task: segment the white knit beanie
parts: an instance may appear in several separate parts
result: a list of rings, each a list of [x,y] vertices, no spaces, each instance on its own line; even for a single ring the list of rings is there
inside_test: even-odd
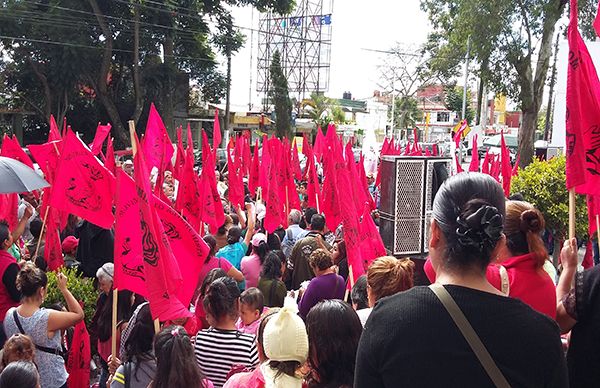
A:
[[[297,361],[303,364],[306,360],[308,355],[308,338],[304,322],[292,309],[285,307],[268,320],[264,329],[263,338],[263,345],[265,353],[269,360],[278,361]]]

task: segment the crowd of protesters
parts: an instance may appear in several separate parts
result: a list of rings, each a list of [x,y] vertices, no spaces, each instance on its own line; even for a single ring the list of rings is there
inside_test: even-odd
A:
[[[157,332],[147,300],[125,289],[118,292],[116,335],[112,331],[114,269],[113,264],[114,233],[71,215],[61,237],[66,266],[96,281],[99,291],[96,309],[89,328],[97,355],[100,387],[334,387],[457,386],[592,387],[600,383],[600,267],[578,272],[577,241],[566,241],[560,255],[562,271],[559,277],[546,251],[541,236],[545,229],[544,215],[527,201],[507,201],[500,185],[490,176],[476,173],[461,173],[446,180],[434,199],[426,274],[435,287],[414,286],[415,262],[388,256],[371,261],[365,275],[353,282],[341,226],[329,231],[323,215],[307,206],[302,182],[297,191],[303,208],[289,211],[289,226],[267,234],[262,225],[266,208],[251,195],[246,195],[246,209],[233,208],[224,200],[225,222],[214,235],[206,233],[203,238],[208,248],[189,309],[193,317],[163,323]],[[35,196],[22,195],[20,223],[12,230],[0,221],[0,308],[2,353],[0,387],[67,387],[67,378],[63,350],[67,330],[84,319],[83,309],[68,289],[65,275],[57,274],[57,286],[65,301],[65,311],[42,308],[48,290],[44,259],[44,233]],[[169,173],[162,184],[166,197],[174,201],[177,182]],[[223,196],[227,190],[226,175],[219,182]],[[110,354],[113,338],[120,352]],[[121,166],[132,176],[133,163]],[[571,333],[563,345],[561,334]]]

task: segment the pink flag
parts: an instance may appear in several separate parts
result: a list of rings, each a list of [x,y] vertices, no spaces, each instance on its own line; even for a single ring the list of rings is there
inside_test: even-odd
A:
[[[520,155],[517,155],[516,161],[512,169],[512,175],[513,177],[518,175],[519,164],[520,160]]]
[[[160,116],[153,103],[151,105],[143,141],[143,152],[147,159],[147,164],[149,168],[160,166],[162,160],[170,161],[174,153],[174,149],[169,138],[166,128]],[[163,152],[166,154],[163,156]]]
[[[600,195],[600,82],[593,62],[578,29],[577,10],[577,0],[571,0],[570,13],[570,21],[568,33],[569,51],[570,49],[567,82],[566,147],[567,162],[566,169],[567,189],[576,189],[579,194]]]
[[[50,128],[48,136],[48,142],[59,140],[62,140],[61,135],[54,117],[53,115],[50,115]],[[65,124],[66,122],[66,117],[65,119]]]
[[[177,139],[176,158],[174,168],[173,175],[175,179],[179,180],[182,174],[182,170],[185,162],[185,157],[184,153],[185,153],[182,140],[182,127],[180,126],[177,130]],[[189,128],[189,122],[188,125]]]
[[[228,181],[229,182],[228,195],[229,201],[236,209],[239,205],[242,209],[244,206],[244,190],[242,174],[241,167],[241,160],[239,154],[235,159],[235,163],[232,159],[231,153],[231,149],[228,145],[227,150]]]
[[[142,244],[145,280],[148,298],[153,318],[163,321],[191,317],[191,313],[186,307],[176,296],[183,283],[182,277],[165,231],[156,212],[152,206],[153,200],[149,179],[149,173],[146,166],[143,153],[136,136],[135,137],[138,152],[134,156],[134,169],[136,189],[139,201],[140,211],[140,222],[142,234]]]
[[[260,163],[259,156],[259,145],[258,140],[256,140],[254,150],[251,166],[250,167],[248,183],[248,187],[251,195],[254,196],[259,186]]]
[[[10,193],[8,194],[0,194],[0,221],[6,221],[11,231],[17,226],[18,222],[18,194],[14,193]]]
[[[336,164],[343,165],[345,169],[345,165],[340,152],[329,152],[324,155],[324,179],[322,193],[322,210],[326,221],[327,227],[331,230],[336,230],[337,226],[342,222],[343,215],[340,203],[352,200],[353,196],[343,196],[344,200],[340,202],[338,195],[338,189],[343,183],[338,182],[338,177],[336,171]]]
[[[458,173],[462,173],[464,171],[461,165],[459,160],[458,155],[455,155],[456,168],[457,172]]]
[[[117,172],[117,191],[116,200],[115,223],[114,260],[114,287],[120,290],[126,289],[143,296],[147,296],[147,291],[145,282],[142,243],[142,231],[140,226],[140,214],[139,199],[136,192],[136,187],[134,182],[121,168]]]
[[[215,161],[210,149],[205,132],[203,135],[202,146],[204,162],[198,186],[200,221],[209,225],[211,233],[216,233],[218,229],[225,221],[225,217],[223,207],[220,196],[217,190],[217,185],[215,171]],[[204,150],[210,151],[204,157]]]
[[[510,152],[507,146],[505,140],[504,135],[505,134],[501,133],[501,165],[502,183],[505,195],[507,198],[510,194],[511,183],[512,173],[512,167],[510,157]]]
[[[114,176],[93,156],[91,152],[73,132],[68,130],[56,173],[51,201],[51,206],[79,216],[94,224],[109,230],[113,226],[114,218],[112,212],[112,195],[114,187]]]
[[[64,266],[64,262],[59,231],[59,225],[56,223],[57,217],[49,214],[47,218],[46,229],[46,235],[44,253],[44,259],[47,265],[48,271],[54,271],[63,266]],[[49,213],[57,212],[57,209],[49,208]]]
[[[487,150],[485,155],[484,158],[481,169],[481,172],[485,174],[490,174],[490,166],[491,158],[493,161],[493,158],[491,154],[490,155],[489,150]]]
[[[294,140],[293,148],[291,150],[291,157],[290,159],[291,167],[293,174],[294,178],[297,180],[301,180],[302,176],[302,175],[299,158],[299,154],[296,140]]]
[[[478,143],[478,136],[474,134],[472,141],[472,146],[471,161],[469,167],[469,171],[472,172],[479,172],[479,164]]]
[[[60,150],[62,147],[62,139],[57,141],[54,141],[37,145],[31,145],[27,146],[31,154],[44,174],[49,183],[53,183],[50,177],[54,175],[57,167],[60,155]]]
[[[322,157],[324,152],[324,147],[325,137],[322,132],[321,127],[318,127],[318,129],[314,144],[313,151],[314,149],[314,154],[317,158],[317,161],[321,160]]]
[[[266,190],[263,186],[263,193],[265,201],[266,211],[263,226],[268,233],[273,233],[282,223],[282,221],[285,216],[283,212],[283,204],[280,198],[280,180],[278,176],[278,168],[276,162],[275,162],[279,156],[277,153],[273,154],[270,154],[277,151],[272,149],[269,152],[268,165],[266,165],[264,171],[266,171],[266,179],[268,183]],[[263,162],[264,164],[265,149],[270,147],[263,145]]]
[[[200,213],[201,211],[200,206],[199,179],[197,174],[194,170],[194,163],[193,154],[186,152],[184,159],[184,164],[179,179],[179,183],[175,206],[175,207],[197,231],[201,229]]]
[[[170,206],[155,197],[153,201],[153,208],[157,215],[161,223],[180,272],[183,276],[183,282],[181,286],[177,291],[177,299],[185,306],[189,305],[197,285],[200,271],[209,252],[209,247],[200,236],[196,230],[188,223]]]
[[[588,217],[588,228],[590,236],[594,236],[597,230],[597,226],[596,217],[600,215],[600,196],[593,196],[587,195]]]
[[[2,147],[0,152],[0,156],[11,158],[17,160],[26,165],[32,169],[35,169],[31,160],[23,150],[20,145],[16,137],[11,138],[6,133],[3,138]]]
[[[368,207],[365,207],[360,224],[359,229],[361,240],[359,245],[363,262],[363,272],[365,272],[372,261],[380,257],[387,255],[381,236],[372,218]]]
[[[102,146],[109,134],[111,129],[111,124],[104,125],[98,124],[95,135],[91,148],[92,154],[96,155],[100,153],[102,149]]]
[[[455,142],[456,148],[459,148],[459,144],[463,136],[463,134],[467,126],[467,121],[465,120],[463,120],[459,128],[454,136],[454,140]]]
[[[114,176],[116,173],[116,167],[114,149],[113,141],[112,137],[109,137],[107,143],[107,147],[106,156],[104,164],[107,170],[111,172]]]
[[[599,2],[597,13],[595,19],[593,23],[593,26],[595,30],[597,35],[600,36],[600,4]]]
[[[216,107],[215,110],[214,120],[213,131],[213,150],[215,150],[219,148],[222,140],[219,117],[219,111]],[[226,121],[229,118],[225,118]]]

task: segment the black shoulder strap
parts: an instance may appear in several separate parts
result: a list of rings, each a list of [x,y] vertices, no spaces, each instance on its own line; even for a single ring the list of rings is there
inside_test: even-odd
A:
[[[130,383],[131,375],[131,362],[126,362],[124,366],[124,372],[125,388],[130,388],[130,387],[131,381]]]
[[[34,343],[35,348],[40,351],[47,353],[54,354],[62,357],[64,354],[62,349],[55,349],[42,346],[38,345]],[[21,334],[26,335],[26,334],[18,317],[18,314],[16,308],[13,311],[13,316],[15,323],[17,326]]]
[[[13,316],[15,323],[17,326],[20,332],[20,333],[25,335],[25,332],[18,317],[18,314],[16,309],[17,308],[13,309]]]

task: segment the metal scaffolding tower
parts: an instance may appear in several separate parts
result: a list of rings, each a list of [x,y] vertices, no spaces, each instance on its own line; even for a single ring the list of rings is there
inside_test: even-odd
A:
[[[268,105],[268,98],[270,86],[270,68],[272,55],[276,51],[280,51],[283,71],[287,78],[290,93],[290,97],[297,97],[299,101],[308,97],[313,92],[326,92],[329,86],[333,0],[298,0],[296,8],[292,14],[283,16],[271,13],[261,14],[259,24],[257,92],[263,95],[264,105]]]

